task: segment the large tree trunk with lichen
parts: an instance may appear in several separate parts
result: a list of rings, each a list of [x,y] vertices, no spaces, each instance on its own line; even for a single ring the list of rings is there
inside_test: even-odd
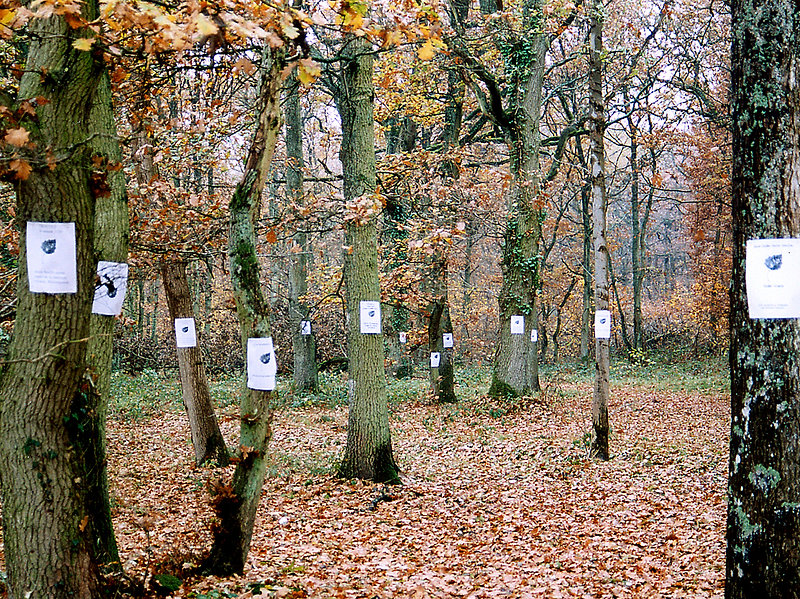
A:
[[[602,33],[602,18],[603,6],[600,0],[595,0],[590,17],[589,54],[590,116],[589,120],[590,142],[590,170],[592,197],[594,255],[595,310],[609,310],[609,289],[608,248],[606,240],[606,221],[607,199],[605,180],[605,154],[604,150],[605,112],[603,89],[602,56],[603,52]],[[596,367],[592,409],[593,431],[591,443],[591,455],[603,461],[609,458],[608,436],[609,432],[608,411],[610,359],[610,338],[595,338],[595,363]]]
[[[230,205],[229,254],[231,279],[240,327],[243,350],[246,354],[248,339],[271,337],[269,304],[262,291],[256,243],[255,226],[261,214],[261,196],[281,126],[280,93],[284,55],[282,50],[265,50],[262,62],[262,82],[256,107],[258,118],[257,127],[249,149],[242,180],[236,187]],[[207,565],[217,576],[243,572],[251,540],[267,464],[267,451],[271,435],[272,401],[275,392],[246,388],[242,394],[240,404],[240,457],[230,485],[218,484],[214,501],[217,518],[213,532],[214,538]]]
[[[289,254],[289,319],[291,324],[294,361],[293,377],[296,389],[302,391],[316,391],[318,383],[316,356],[315,329],[311,326],[310,334],[303,334],[301,322],[309,320],[309,307],[302,298],[308,291],[307,277],[311,253],[307,235],[304,231],[299,230],[294,234],[293,241],[294,247]],[[293,205],[299,207],[304,203],[303,180],[303,172],[304,160],[302,134],[303,130],[303,122],[300,106],[299,82],[295,76],[288,82],[285,105],[287,166],[286,175],[288,197]]]
[[[726,591],[727,599],[748,599],[758,597],[798,598],[800,593],[800,324],[797,319],[749,319],[745,271],[746,244],[749,239],[800,238],[800,89],[796,83],[800,65],[800,14],[795,0],[733,0],[732,17],[733,228],[734,239],[731,302],[731,432],[728,493]]]
[[[103,170],[93,176],[91,137],[105,126],[91,120],[98,115],[92,104],[104,96],[97,91],[105,77],[103,65],[90,53],[76,50],[71,43],[81,31],[70,28],[63,18],[33,19],[29,25],[31,36],[24,74],[20,82],[18,99],[44,98],[35,104],[36,117],[22,121],[30,133],[32,173],[17,185],[17,220],[21,224],[17,313],[15,329],[0,390],[0,486],[2,490],[4,550],[11,597],[90,598],[100,597],[99,557],[95,547],[96,535],[94,506],[88,502],[84,475],[89,458],[82,454],[82,435],[98,435],[96,427],[89,431],[80,430],[85,416],[75,410],[96,401],[92,382],[87,370],[87,349],[96,265],[94,254],[95,196]],[[30,293],[26,254],[42,250],[26,246],[26,222],[75,223],[78,293]],[[89,2],[83,6],[83,15],[89,22],[97,16],[97,3]],[[68,67],[70,75],[57,84],[46,73],[64,73]],[[53,168],[48,168],[45,151],[58,158]]]
[[[228,451],[217,421],[215,413],[200,347],[196,345],[192,347],[176,347],[183,402],[189,421],[196,465],[201,465],[212,458],[220,467],[228,464]],[[194,310],[186,272],[186,263],[181,260],[172,261],[164,260],[161,265],[161,273],[171,320],[178,318],[194,318]]]
[[[345,227],[344,277],[345,277],[350,400],[346,448],[339,470],[340,475],[347,478],[359,478],[381,482],[394,482],[399,478],[392,450],[389,424],[382,334],[362,334],[360,326],[360,302],[365,301],[380,301],[377,236],[378,204],[375,213],[364,215],[350,214]],[[376,178],[373,108],[374,103],[373,60],[369,46],[363,38],[351,37],[344,48],[339,90],[335,98],[342,125],[342,144],[340,154],[343,173],[343,190],[346,203],[375,192]]]

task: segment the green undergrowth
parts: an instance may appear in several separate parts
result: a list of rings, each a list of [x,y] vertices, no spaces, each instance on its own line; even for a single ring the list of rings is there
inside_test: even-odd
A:
[[[592,383],[595,365],[576,362],[540,365],[541,392],[529,398],[486,398],[491,378],[491,368],[487,366],[457,366],[455,374],[458,413],[487,414],[493,417],[503,417],[529,408],[532,404],[555,405],[561,398],[576,393],[574,386]],[[676,362],[667,362],[652,356],[641,356],[636,362],[621,357],[612,361],[610,384],[647,387],[653,389],[692,393],[725,394],[730,390],[727,366],[723,358],[687,359]],[[134,421],[148,418],[165,411],[183,410],[179,380],[176,371],[161,372],[146,370],[136,376],[115,371],[112,375],[109,414],[114,418]],[[281,376],[278,380],[278,409],[294,409],[308,407],[323,407],[332,409],[348,406],[347,373],[320,373],[318,391],[314,393],[296,391],[289,376]],[[427,370],[419,369],[412,378],[387,379],[387,396],[390,410],[395,414],[403,404],[418,401],[430,402],[430,388]],[[222,409],[236,406],[244,383],[241,374],[215,378],[210,382],[212,398],[216,407]]]

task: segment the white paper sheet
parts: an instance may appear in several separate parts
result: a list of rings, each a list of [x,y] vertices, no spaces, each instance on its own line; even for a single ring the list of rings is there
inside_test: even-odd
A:
[[[431,352],[430,357],[430,367],[433,368],[438,368],[440,364],[441,355],[440,352]]]
[[[531,331],[530,338],[531,342],[535,343],[538,342],[538,330],[536,329],[532,329]]]
[[[97,268],[97,279],[95,283],[94,299],[92,309],[93,313],[102,315],[115,316],[120,314],[125,296],[129,269],[127,263],[123,263],[104,261],[99,261]]]
[[[300,324],[301,324],[301,335],[306,336],[311,335],[312,331],[311,326],[311,322],[307,320],[302,320]]]
[[[26,260],[30,292],[35,293],[47,293],[52,294],[77,292],[76,244],[75,231],[75,223],[28,222],[26,228]]]
[[[407,332],[399,332],[399,342],[402,344],[406,344],[407,342]]]
[[[597,310],[595,313],[595,338],[602,339],[610,338],[611,334],[611,313],[607,310]]]
[[[176,318],[174,323],[176,338],[176,347],[181,348],[196,347],[197,343],[195,322],[194,318],[188,317],[190,318]]]
[[[784,239],[770,239],[748,240],[746,246],[746,286],[749,316],[754,319],[759,318],[769,319],[780,318],[800,318],[800,239],[788,238]]]
[[[380,334],[381,330],[381,324],[380,301],[370,301],[362,300],[360,303],[360,332],[363,334]]]
[[[270,391],[275,389],[277,369],[277,363],[272,338],[268,337],[265,338],[249,338],[247,345],[247,387],[253,389]]]
[[[453,334],[451,333],[443,333],[443,347],[446,348],[453,348],[454,344]]]
[[[510,325],[510,331],[512,335],[523,335],[525,326],[524,323],[524,316],[520,315],[512,315]]]

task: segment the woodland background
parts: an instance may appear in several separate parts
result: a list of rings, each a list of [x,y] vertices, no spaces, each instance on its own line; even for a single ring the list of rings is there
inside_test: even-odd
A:
[[[541,230],[535,289],[543,389],[537,396],[503,400],[484,397],[498,338],[501,249],[509,221],[510,161],[507,139],[491,108],[492,82],[512,96],[513,59],[526,49],[503,35],[527,7],[483,0],[471,7],[469,26],[457,33],[481,62],[464,69],[446,23],[448,7],[410,2],[372,4],[381,17],[368,18],[365,3],[345,1],[332,5],[337,19],[326,21],[328,7],[308,7],[308,21],[279,24],[304,52],[284,73],[284,109],[297,99],[302,123],[302,165],[282,137],[273,160],[258,226],[258,252],[282,377],[270,468],[245,576],[226,579],[199,576],[200,555],[209,541],[208,489],[218,476],[212,468],[194,468],[176,380],[177,358],[161,273],[164,263],[186,262],[203,355],[224,435],[232,447],[243,358],[227,256],[228,207],[254,123],[260,48],[248,42],[248,23],[237,23],[237,44],[225,38],[235,27],[209,17],[204,5],[191,25],[192,43],[171,51],[184,34],[157,6],[140,13],[144,44],[124,36],[125,2],[102,3],[107,25],[125,41],[109,65],[128,192],[131,276],[123,313],[115,325],[109,452],[113,515],[130,594],[211,597],[536,596],[721,596],[728,397],[720,358],[727,349],[731,247],[730,211],[729,16],[725,2],[606,3],[604,40],[608,217],[615,366],[611,402],[613,459],[604,465],[589,459],[589,374],[594,342],[586,62],[589,7],[568,0],[542,3],[541,29],[552,37],[543,79],[540,165],[542,188],[536,198]],[[398,489],[339,480],[331,475],[343,451],[346,426],[346,375],[338,372],[347,356],[342,265],[345,223],[377,215],[390,416],[404,486]],[[378,192],[344,202],[339,151],[342,142],[330,68],[339,59],[327,44],[343,30],[371,41],[375,57],[375,147],[378,159]],[[16,138],[10,124],[2,143],[12,154],[0,186],[0,334],[7,343],[15,326],[18,231],[14,203],[15,182],[26,178],[26,139]],[[436,293],[427,277],[431,263],[443,265],[453,331],[457,405],[435,405],[429,396],[427,309]],[[291,381],[296,315],[291,315],[290,271],[298,254],[308,259],[307,292],[300,298],[314,331],[321,383],[314,393],[300,392]],[[0,75],[11,89],[20,65],[4,60]],[[291,171],[301,167],[304,184],[300,197],[290,186]],[[448,136],[454,105],[460,112],[455,139]],[[3,27],[20,14],[0,8]],[[396,341],[401,330],[410,334],[407,346]]]

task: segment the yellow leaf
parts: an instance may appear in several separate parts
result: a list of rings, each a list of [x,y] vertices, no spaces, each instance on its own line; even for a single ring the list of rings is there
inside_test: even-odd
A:
[[[280,23],[281,29],[284,35],[289,39],[295,39],[298,37],[300,32],[294,24],[291,15],[287,13],[283,13],[280,19]]]
[[[197,31],[201,36],[206,37],[215,36],[218,32],[218,27],[209,17],[201,13],[195,17],[195,23]]]
[[[25,146],[29,139],[29,131],[21,127],[16,129],[9,129],[4,137],[4,141],[9,144],[19,147]]]
[[[303,85],[308,86],[312,84],[321,74],[321,69],[311,58],[300,60],[298,66],[298,78]]]
[[[74,41],[72,45],[76,50],[83,51],[90,51],[95,41],[95,38],[81,38]]]
[[[431,40],[429,39],[419,48],[418,53],[419,58],[424,61],[431,60],[435,54],[434,46]]]
[[[0,9],[0,24],[4,25],[8,25],[13,19],[15,15],[15,11],[7,9]]]

